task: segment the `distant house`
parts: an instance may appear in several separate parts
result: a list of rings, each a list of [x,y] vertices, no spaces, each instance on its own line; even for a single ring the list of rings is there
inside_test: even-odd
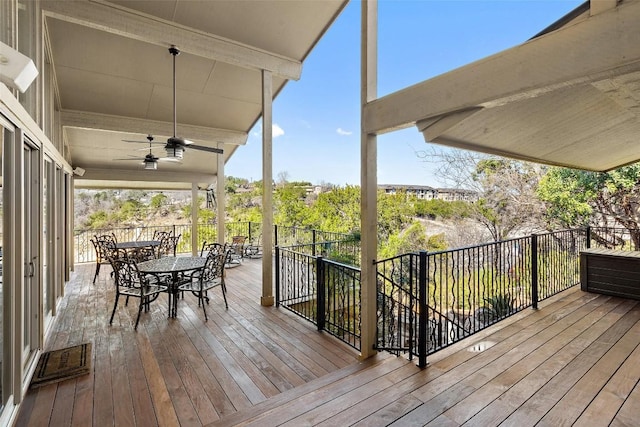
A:
[[[385,194],[393,195],[403,192],[407,194],[413,195],[420,199],[428,200],[437,199],[448,201],[476,201],[478,197],[476,192],[470,190],[458,189],[434,188],[435,187],[416,185],[379,185],[378,188],[384,190]]]
[[[437,192],[437,198],[442,200],[449,201],[464,201],[473,202],[477,201],[478,197],[477,193],[475,191],[460,189],[451,189],[441,188],[436,190]]]
[[[413,195],[420,199],[424,199],[429,200],[433,199],[438,198],[438,190],[432,187],[428,186],[424,186],[392,185],[379,185],[378,188],[384,190],[385,194],[391,195],[396,194],[403,192]]]

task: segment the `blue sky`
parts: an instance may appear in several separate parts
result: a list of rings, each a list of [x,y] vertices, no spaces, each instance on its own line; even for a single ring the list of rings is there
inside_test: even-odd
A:
[[[273,169],[274,179],[282,172],[287,172],[289,180],[332,183],[340,185],[360,183],[360,79],[360,2],[352,0],[304,62],[301,80],[288,82],[273,104],[274,141],[273,154]],[[473,0],[380,0],[378,8],[378,96],[383,96],[495,53],[522,43],[582,3],[574,0]],[[433,172],[433,166],[422,161],[416,155],[416,151],[427,148],[422,135],[414,127],[378,137],[378,184],[442,185]],[[259,181],[262,176],[260,123],[251,132],[246,146],[240,147],[226,165],[225,174]]]

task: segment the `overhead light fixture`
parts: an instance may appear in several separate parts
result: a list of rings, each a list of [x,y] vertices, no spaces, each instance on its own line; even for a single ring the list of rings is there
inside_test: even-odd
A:
[[[157,168],[158,164],[156,160],[146,161],[145,159],[144,165],[144,169],[147,170],[157,170]]]
[[[166,157],[169,158],[179,160],[183,159],[184,152],[184,148],[180,144],[176,142],[177,138],[169,138],[166,147],[165,145]]]

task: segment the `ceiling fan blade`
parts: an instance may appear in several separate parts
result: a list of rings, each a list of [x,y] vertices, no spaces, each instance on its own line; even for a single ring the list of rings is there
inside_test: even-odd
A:
[[[194,145],[189,145],[188,148],[191,149],[195,149],[197,150],[210,152],[219,154],[223,154],[224,152],[222,149],[204,146]]]
[[[144,161],[144,158],[140,158],[139,157],[135,158],[120,158],[114,159],[112,160],[125,161]]]
[[[164,142],[160,141],[156,141],[148,142],[150,141],[132,140],[122,140],[124,142],[131,143],[135,143],[154,144],[164,144]]]
[[[180,159],[170,158],[157,158],[157,161],[167,162],[176,163],[181,163],[181,161]]]

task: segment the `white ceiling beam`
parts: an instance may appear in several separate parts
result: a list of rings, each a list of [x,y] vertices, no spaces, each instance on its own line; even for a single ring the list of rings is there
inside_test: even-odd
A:
[[[480,107],[449,114],[443,117],[431,118],[426,120],[418,121],[416,125],[419,131],[423,133],[426,141],[431,141],[444,133],[454,126],[465,120],[465,119],[482,110],[482,108]]]
[[[215,181],[217,175],[213,174],[196,173],[185,171],[164,171],[159,169],[151,171],[141,168],[137,170],[109,168],[104,169],[100,168],[86,168],[84,175],[81,177],[75,177],[76,182],[84,180],[96,180],[113,181],[116,177],[119,181],[152,182],[181,183],[188,183],[211,184]]]
[[[79,111],[63,110],[61,114],[62,127],[90,129],[146,135],[163,136],[168,137],[173,135],[173,122],[166,122],[118,116]],[[178,124],[178,135],[195,142],[215,142],[234,145],[246,145],[248,133],[239,131],[182,124]]]
[[[159,190],[169,190],[173,191],[178,190],[189,190],[193,187],[191,183],[177,183],[167,182],[147,181],[149,182],[137,181],[89,180],[79,179],[76,177],[74,184],[74,188],[79,189],[120,189]]]
[[[251,69],[271,71],[274,75],[287,79],[299,80],[301,74],[302,66],[301,62],[254,47],[180,25],[112,4],[83,1],[50,1],[41,1],[42,11],[45,16],[85,26],[117,35],[165,47],[176,45],[182,52]]]
[[[591,83],[640,70],[640,26],[640,1],[619,4],[616,9],[601,13],[585,20],[531,40],[523,44],[370,102],[365,106],[363,116],[363,128],[367,133],[378,134],[410,126],[419,121],[474,107],[489,107],[506,104],[511,101],[534,97],[562,87]]]

